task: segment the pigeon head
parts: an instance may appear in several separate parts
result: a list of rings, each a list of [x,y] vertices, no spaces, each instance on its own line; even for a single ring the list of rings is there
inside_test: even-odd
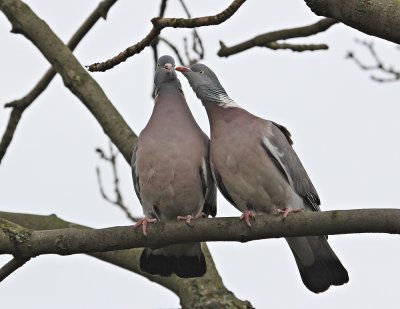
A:
[[[178,81],[177,75],[175,71],[175,62],[172,57],[168,55],[164,55],[159,58],[157,62],[155,73],[154,80],[156,95],[159,93],[160,89],[166,86],[170,86],[181,89],[181,85],[179,79]]]
[[[204,103],[210,102],[216,103],[219,105],[226,105],[233,102],[229,97],[219,81],[215,74],[210,68],[203,64],[199,63],[193,65],[189,68],[181,66],[174,68],[183,74],[187,79],[191,87],[194,91],[199,99]]]

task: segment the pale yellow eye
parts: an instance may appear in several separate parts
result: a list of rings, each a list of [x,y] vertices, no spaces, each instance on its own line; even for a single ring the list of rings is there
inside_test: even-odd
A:
[[[198,72],[201,74],[204,74],[205,73],[204,70],[202,70]]]

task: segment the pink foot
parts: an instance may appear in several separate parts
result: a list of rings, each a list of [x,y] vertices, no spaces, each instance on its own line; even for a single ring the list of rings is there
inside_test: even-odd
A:
[[[134,228],[138,228],[138,227],[142,226],[142,231],[144,236],[147,236],[147,226],[149,223],[153,223],[157,221],[157,219],[155,218],[151,218],[146,216],[138,221],[134,226]]]
[[[177,216],[177,220],[178,222],[182,220],[185,220],[187,224],[190,224],[192,219],[197,219],[205,217],[205,214],[202,212],[193,217],[192,215],[182,216]]]
[[[240,216],[240,220],[244,220],[246,224],[250,227],[251,226],[250,219],[251,218],[255,218],[256,212],[252,210],[247,210]]]
[[[295,209],[291,207],[286,207],[282,209],[278,209],[277,208],[278,214],[282,214],[283,218],[287,218],[290,213],[294,213],[303,212],[305,208]]]

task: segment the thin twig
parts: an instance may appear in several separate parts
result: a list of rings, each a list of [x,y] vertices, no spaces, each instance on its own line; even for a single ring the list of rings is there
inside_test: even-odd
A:
[[[179,52],[178,48],[169,41],[163,37],[159,36],[159,41],[164,43],[173,50],[174,53],[178,59],[179,63],[182,65],[186,66],[186,64],[183,59]]]
[[[189,19],[181,18],[162,18],[158,17],[151,20],[153,27],[145,38],[134,45],[129,47],[114,57],[102,63],[97,63],[87,66],[88,70],[92,72],[99,71],[104,72],[125,61],[132,56],[141,52],[145,48],[150,45],[155,38],[160,34],[163,29],[168,27],[179,28],[192,28],[215,25],[221,24],[231,17],[240,7],[246,0],[234,0],[225,10],[218,14],[211,16],[207,16]]]
[[[156,69],[159,56],[158,53],[158,47],[159,39],[160,38],[156,37],[151,44],[152,49],[153,51],[153,55],[154,69]],[[161,0],[160,6],[159,17],[163,17],[165,13],[167,5],[167,0]],[[151,95],[153,98],[154,100],[155,95],[155,91],[154,86],[153,84],[153,89]]]
[[[374,60],[375,64],[369,65],[364,64],[360,59],[356,57],[354,52],[349,51],[346,58],[351,59],[363,70],[368,71],[377,71],[381,72],[390,76],[391,77],[378,77],[373,74],[369,75],[371,79],[377,82],[392,82],[400,80],[400,70],[396,70],[391,66],[385,65],[378,55],[372,42],[363,41],[359,40],[354,40],[359,44],[365,47],[369,52]]]
[[[14,258],[4,265],[0,270],[0,282],[1,282],[11,274],[19,268],[23,266],[26,262],[30,260],[30,258],[18,258],[14,257]]]
[[[119,186],[119,178],[117,168],[117,157],[119,153],[117,150],[115,150],[110,140],[109,145],[109,155],[106,155],[102,149],[98,148],[96,150],[102,160],[110,163],[112,168],[115,199],[111,199],[106,193],[103,186],[100,168],[96,166],[96,174],[100,192],[101,195],[107,202],[120,208],[131,221],[136,222],[140,219],[131,214],[128,207],[124,203],[122,195]]]
[[[286,43],[272,42],[270,43],[265,44],[265,48],[266,47],[273,50],[289,49],[295,52],[313,51],[320,50],[326,50],[329,48],[328,45],[324,44],[294,44]]]
[[[339,22],[335,20],[330,18],[324,18],[313,24],[305,26],[275,31],[262,34],[255,37],[251,39],[236,45],[228,47],[220,40],[220,49],[217,54],[221,57],[228,57],[254,47],[262,47],[269,43],[287,39],[291,38],[304,37],[310,36],[325,31],[335,24]]]
[[[189,54],[187,46],[187,40],[188,39],[184,38],[185,49],[185,53],[187,57],[188,61],[188,66],[192,65],[192,64],[196,63],[204,58],[204,49],[201,38],[196,30],[197,29],[193,29],[192,34],[192,39],[193,41],[192,46],[192,50],[198,55],[198,59],[192,58],[189,55]],[[184,1],[183,0],[179,0],[183,9],[185,11],[187,18],[191,18],[191,15]],[[184,62],[181,63],[184,64]]]
[[[0,143],[0,164],[12,140],[22,115],[22,114],[48,86],[54,77],[56,73],[54,69],[50,68],[43,76],[32,90],[22,98],[5,104],[5,107],[13,107],[7,126]],[[118,0],[103,0],[97,7],[75,33],[69,41],[67,46],[73,51],[79,43],[100,18],[106,19],[108,11]]]

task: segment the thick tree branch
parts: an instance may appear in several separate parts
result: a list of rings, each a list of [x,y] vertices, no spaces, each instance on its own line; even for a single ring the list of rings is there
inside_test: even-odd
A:
[[[26,4],[19,0],[0,0],[0,8],[12,24],[14,32],[20,33],[30,40],[31,40],[53,66],[54,70],[62,76],[64,83],[69,90],[77,96],[93,115],[102,127],[104,131],[117,147],[127,161],[130,161],[132,150],[137,137],[132,131],[107,97],[101,88],[97,83],[80,64],[74,56],[71,51],[54,33],[46,23],[37,16]]]
[[[397,0],[374,0],[370,1],[350,0],[304,0],[313,12],[317,15],[333,18],[351,27],[367,34],[376,36],[400,44],[400,2]]]
[[[286,29],[265,33],[257,36],[251,39],[230,47],[226,46],[221,40],[220,43],[220,49],[217,54],[221,57],[228,57],[254,47],[262,47],[270,43],[275,42],[279,40],[283,40],[292,38],[305,37],[317,34],[326,30],[335,24],[339,22],[335,20],[329,18],[325,18],[315,23],[310,25],[299,27]]]
[[[248,301],[243,301],[235,297],[233,293],[226,289],[216,269],[206,245],[202,248],[205,254],[207,262],[207,272],[204,277],[193,279],[183,279],[176,276],[165,277],[153,276],[141,272],[139,266],[139,259],[142,249],[134,249],[105,252],[89,253],[89,255],[141,275],[156,283],[162,285],[178,295],[180,299],[182,307],[185,308],[252,308]],[[0,217],[30,229],[37,230],[43,230],[60,229],[72,227],[76,228],[87,229],[87,227],[64,221],[54,215],[46,216],[0,212]]]
[[[246,0],[234,0],[225,10],[218,14],[213,16],[207,16],[195,18],[164,18],[156,17],[151,20],[153,27],[147,36],[134,45],[129,47],[118,55],[102,63],[96,63],[88,66],[88,70],[92,72],[97,71],[103,72],[125,61],[132,56],[141,52],[146,47],[150,45],[153,41],[161,32],[165,27],[180,28],[192,28],[206,26],[217,25],[222,23],[231,17],[240,7]]]
[[[147,237],[143,235],[139,229],[135,229],[131,226],[125,227],[114,227],[94,230],[73,228],[44,231],[29,230],[29,234],[24,230],[24,238],[17,233],[11,238],[7,232],[0,233],[0,254],[11,254],[21,257],[30,257],[45,254],[54,254],[65,255],[81,253],[102,252],[144,247],[160,247],[172,244],[203,241],[235,241],[244,242],[261,239],[301,236],[326,235],[357,233],[381,233],[400,234],[400,209],[361,209],[355,210],[316,212],[306,212],[290,216],[284,220],[280,215],[258,215],[254,224],[249,228],[237,218],[222,218],[198,220],[189,226],[185,223],[173,222],[160,222],[150,226]],[[0,230],[4,230],[2,222],[0,220]],[[22,239],[22,241],[15,241],[15,239]]]
[[[22,114],[39,95],[45,90],[52,80],[57,72],[51,67],[44,75],[30,92],[22,98],[5,104],[5,107],[13,107],[7,126],[0,143],[0,164],[10,144],[15,133],[15,131],[21,118]],[[71,51],[73,51],[79,43],[101,17],[102,18],[106,19],[108,12],[117,0],[103,0],[97,7],[75,33],[67,44]]]

